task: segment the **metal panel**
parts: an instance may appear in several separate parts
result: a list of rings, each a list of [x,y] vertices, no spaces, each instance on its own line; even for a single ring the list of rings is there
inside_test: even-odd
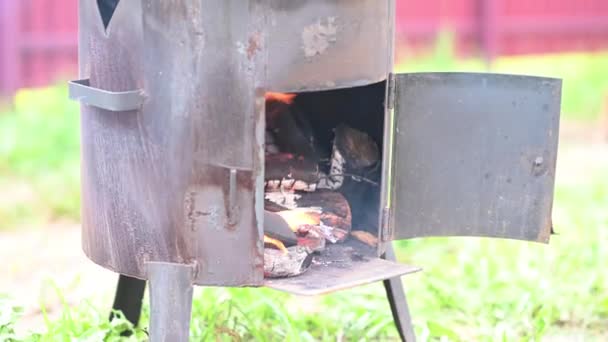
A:
[[[354,239],[350,239],[342,243],[336,244],[328,244],[325,251],[314,259],[313,263],[306,272],[295,277],[265,280],[265,286],[273,289],[298,295],[312,296],[325,294],[333,292],[417,272],[422,270],[418,267],[399,263],[392,260],[385,260],[378,258],[376,249]]]
[[[557,79],[510,75],[450,73],[397,74],[394,117],[394,143],[390,201],[391,212],[390,223],[394,238],[410,238],[432,236],[485,236],[547,242],[550,234],[552,205],[558,136],[561,92],[561,81]]]
[[[190,265],[165,263],[160,262],[151,262],[147,264],[150,283],[150,342],[160,341],[187,342],[189,338],[193,291],[192,283],[194,274],[194,267]]]
[[[347,1],[325,0],[291,1],[281,0],[270,0],[268,38],[269,59],[268,72],[268,88],[274,91],[305,91],[331,89],[365,85],[384,80],[392,68],[392,58],[394,19],[394,0],[351,0]]]
[[[264,69],[265,55],[261,49],[266,18],[260,1],[230,2],[218,0],[176,1],[120,1],[106,31],[103,26],[95,1],[80,0],[80,78],[90,78],[91,87],[113,92],[142,89],[146,97],[142,107],[130,112],[113,112],[89,106],[82,106],[82,185],[83,249],[93,261],[107,268],[137,278],[146,279],[145,261],[196,264],[194,284],[237,286],[261,284],[263,280],[262,227],[263,199],[254,197],[263,186]]]

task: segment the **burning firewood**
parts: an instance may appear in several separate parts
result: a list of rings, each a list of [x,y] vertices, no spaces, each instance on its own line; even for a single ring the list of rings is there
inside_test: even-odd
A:
[[[289,246],[295,245],[297,242],[297,237],[292,228],[286,220],[282,217],[276,213],[268,211],[264,211],[264,237],[268,236],[268,238],[276,239],[280,242]]]
[[[349,204],[342,194],[336,192],[326,191],[319,191],[311,193],[305,193],[299,194],[294,204],[293,209],[283,210],[277,210],[283,206],[275,204],[269,205],[265,208],[268,213],[264,213],[267,216],[273,213],[281,217],[287,224],[293,232],[298,232],[299,228],[304,225],[311,226],[316,226],[322,235],[328,240],[333,243],[344,240],[350,231],[352,223],[352,216]],[[272,238],[281,238],[275,234],[272,234],[274,228],[281,228],[276,224],[272,224],[266,227]]]
[[[321,223],[321,219],[322,209],[317,207],[300,207],[295,209],[277,212],[276,214],[280,216],[289,226],[293,232],[297,232],[299,227],[303,225],[318,225]]]
[[[310,122],[310,118],[295,106],[292,105],[296,95],[294,94],[272,93],[266,93],[266,119],[267,129],[273,136],[273,140],[280,151],[300,155],[316,162],[317,154],[312,126]]]
[[[319,190],[311,193],[302,193],[300,198],[296,199],[296,204],[300,207],[307,207],[316,206],[322,209],[321,210],[320,221],[325,225],[331,227],[338,228],[347,232],[350,232],[352,224],[352,215],[349,203],[343,195],[337,192]]]
[[[377,247],[378,243],[378,238],[370,233],[365,231],[352,231],[351,234],[354,237],[358,240],[372,247]]]
[[[265,209],[269,211],[276,212],[278,211],[295,209],[297,208],[296,199],[302,196],[292,191],[287,191],[281,190],[279,191],[273,191],[265,192]]]
[[[264,274],[265,278],[281,278],[297,276],[305,272],[309,268],[312,263],[313,255],[310,253],[308,248],[300,246],[294,246],[286,249],[286,252],[280,250],[268,248],[264,248]]]
[[[265,198],[264,207],[265,211],[276,212],[287,210],[289,210],[289,207],[287,206],[282,205],[270,200],[267,198]],[[294,206],[295,204],[295,198],[294,200]]]
[[[267,235],[264,235],[264,248],[274,248],[284,253],[287,253],[287,249],[283,242],[277,239],[271,237]]]
[[[288,153],[269,154],[265,158],[265,179],[267,190],[272,190],[285,189],[289,190],[314,191],[315,189],[313,186],[318,182],[320,175],[316,161],[308,159]]]
[[[304,191],[313,192],[318,189],[337,190],[343,185],[345,177],[362,178],[358,171],[376,165],[380,156],[378,146],[370,136],[363,132],[341,124],[335,130],[335,136],[329,166],[329,173],[325,174],[319,170],[316,156],[310,157],[288,153],[281,153],[267,154],[265,164],[265,185],[266,191]],[[348,172],[347,168],[353,172]],[[267,138],[273,142],[274,140]]]
[[[322,252],[325,248],[326,242],[326,238],[317,226],[309,225],[301,225],[296,232],[297,236],[297,244],[300,246],[306,247],[313,252]]]
[[[330,171],[328,175],[323,175],[319,180],[316,186],[320,189],[336,190],[340,188],[344,181],[344,172],[345,160],[340,150],[336,146],[335,141],[331,157],[330,164]]]

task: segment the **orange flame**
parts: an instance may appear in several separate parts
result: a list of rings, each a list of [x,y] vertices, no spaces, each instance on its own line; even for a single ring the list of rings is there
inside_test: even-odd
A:
[[[276,214],[280,215],[288,224],[292,231],[297,232],[299,227],[302,225],[319,225],[321,216],[319,211],[315,209],[305,208],[300,209],[289,210],[277,212]]]
[[[279,93],[269,92],[265,94],[265,97],[266,101],[275,101],[289,105],[293,103],[294,100],[297,95],[295,94],[283,93]]]
[[[287,255],[288,251],[284,244],[279,240],[272,238],[266,235],[264,235],[264,242],[265,244],[269,244],[275,247]]]

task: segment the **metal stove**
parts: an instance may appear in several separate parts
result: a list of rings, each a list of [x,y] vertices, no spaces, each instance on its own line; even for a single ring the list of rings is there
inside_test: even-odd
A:
[[[437,236],[479,236],[548,242],[551,230],[551,217],[560,109],[561,80],[548,78],[476,73],[434,73],[394,74],[393,68],[395,0],[294,0],[204,0],[182,1],[124,0],[79,0],[79,55],[81,80],[70,82],[70,96],[82,103],[81,141],[83,250],[92,261],[121,275],[114,308],[122,309],[130,320],[137,322],[146,280],[150,282],[151,317],[150,334],[151,340],[173,341],[188,340],[192,286],[264,286],[301,295],[317,295],[384,279],[393,314],[402,339],[414,340],[400,277],[419,268],[395,262],[391,244],[393,240]],[[338,97],[342,103],[375,103],[376,110],[356,114],[382,147],[378,186],[366,195],[372,200],[356,212],[379,241],[375,249],[355,241],[333,246],[306,273],[292,278],[264,280],[264,256],[265,94],[269,92],[292,93],[311,100]]]

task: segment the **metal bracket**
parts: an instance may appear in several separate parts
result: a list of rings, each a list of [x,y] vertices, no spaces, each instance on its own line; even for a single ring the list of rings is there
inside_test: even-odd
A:
[[[69,82],[69,98],[80,102],[83,104],[107,110],[116,112],[137,110],[141,107],[145,99],[145,97],[142,90],[136,90],[120,92],[113,92],[104,90],[90,86],[90,79],[73,80]]]

